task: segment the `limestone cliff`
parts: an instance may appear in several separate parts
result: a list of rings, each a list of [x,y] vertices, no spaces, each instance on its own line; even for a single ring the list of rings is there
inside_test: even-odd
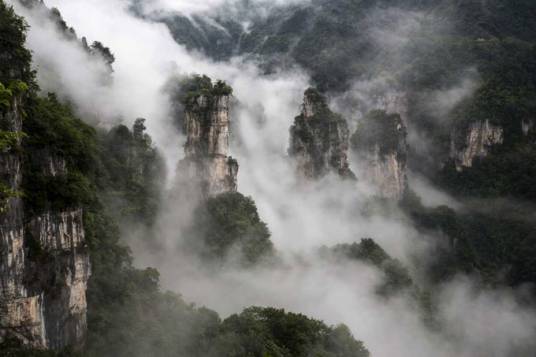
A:
[[[22,181],[22,169],[23,163],[19,149],[12,147],[3,150],[0,154],[0,177],[7,186],[3,195],[4,202],[0,215],[0,342],[7,338],[15,338],[32,347],[39,348],[61,349],[67,346],[79,347],[84,343],[86,332],[86,289],[90,271],[90,263],[85,241],[82,210],[78,209],[70,209],[63,212],[44,211],[39,214],[27,213],[20,194]],[[15,96],[8,109],[0,113],[0,122],[5,132],[20,133],[22,126],[21,96]],[[42,176],[64,175],[67,171],[64,159],[42,152],[39,158]],[[13,145],[20,146],[20,136]]]
[[[182,175],[200,187],[203,195],[212,196],[224,193],[237,191],[238,162],[229,156],[230,116],[230,93],[226,90],[222,90],[224,84],[220,82],[215,86],[199,94],[190,94],[184,104],[185,111],[184,128],[187,139],[184,149],[186,154],[179,166]]]
[[[349,131],[346,121],[341,116],[334,113],[330,110],[324,97],[314,89],[310,88],[305,93],[301,113],[296,117],[293,125],[290,129],[290,146],[288,152],[290,157],[294,159],[300,176],[309,179],[318,179],[332,172],[345,178],[356,178],[349,167],[347,152],[349,148]]]
[[[366,115],[359,124],[356,132],[352,137],[352,147],[357,156],[359,163],[358,177],[373,185],[377,190],[378,195],[385,198],[400,200],[404,195],[408,187],[406,170],[408,145],[406,140],[407,130],[399,114],[389,114],[385,111],[375,110]]]
[[[502,127],[492,124],[487,120],[483,121],[477,121],[470,124],[465,128],[458,128],[454,130],[451,136],[451,145],[450,156],[454,161],[457,170],[461,171],[465,168],[472,167],[473,163],[476,158],[483,158],[487,156],[492,146],[502,144],[504,140],[504,131]]]

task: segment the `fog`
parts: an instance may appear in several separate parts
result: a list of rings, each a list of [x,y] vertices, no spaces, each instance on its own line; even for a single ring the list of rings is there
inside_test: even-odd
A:
[[[133,1],[140,6],[145,15],[160,15],[168,13],[179,13],[183,15],[188,16],[195,14],[209,14],[217,9],[227,11],[231,8],[247,7],[250,8],[262,8],[263,10],[283,5],[305,4],[310,2],[310,0],[207,0],[203,1],[189,0],[182,0],[178,1],[172,0],[148,0],[144,1]]]
[[[215,79],[225,79],[233,88],[236,101],[232,114],[234,129],[231,153],[240,163],[238,190],[255,200],[261,217],[268,225],[281,260],[277,267],[269,265],[247,270],[231,266],[215,271],[179,249],[183,231],[191,216],[192,202],[176,199],[177,195],[167,194],[156,230],[162,250],[149,249],[137,233],[125,230],[124,241],[131,245],[137,266],[155,266],[161,273],[163,287],[180,293],[188,300],[216,310],[224,317],[252,305],[280,307],[321,319],[330,324],[345,323],[375,356],[511,356],[514,351],[528,353],[534,342],[530,339],[536,326],[534,311],[522,308],[516,301],[516,290],[481,291],[471,277],[462,276],[438,289],[438,315],[443,327],[442,332],[430,332],[422,322],[412,300],[404,295],[388,299],[378,297],[374,289],[382,280],[381,272],[367,265],[354,262],[320,260],[316,253],[317,248],[371,237],[392,256],[402,261],[417,277],[420,268],[415,262],[415,256],[425,257],[430,253],[434,239],[418,232],[404,215],[396,210],[385,213],[370,210],[375,189],[363,182],[342,182],[335,177],[327,177],[319,182],[306,184],[296,178],[293,166],[286,153],[289,140],[289,128],[300,109],[303,92],[310,84],[307,75],[300,70],[282,71],[266,76],[254,65],[239,58],[223,63],[216,63],[176,44],[165,26],[134,17],[128,10],[129,2],[124,0],[45,0],[46,5],[58,7],[65,20],[90,42],[98,40],[110,47],[116,58],[112,84],[102,84],[102,65],[90,57],[75,43],[64,38],[49,24],[38,20],[40,14],[31,14],[18,7],[18,11],[26,16],[30,25],[28,44],[34,54],[35,66],[40,70],[39,83],[43,91],[56,91],[63,98],[72,102],[83,117],[99,118],[99,125],[109,126],[119,122],[131,123],[137,117],[147,117],[148,131],[165,156],[169,171],[170,192],[180,191],[180,187],[173,187],[175,167],[182,154],[183,137],[173,126],[172,109],[164,90],[166,82],[175,76],[201,72]],[[389,79],[377,78],[367,82],[357,82],[348,93],[333,99],[333,107],[349,119],[352,127],[361,115],[351,105],[352,100],[367,104],[367,108],[385,107],[384,99],[398,93],[390,93]],[[151,11],[179,11],[189,15],[210,10],[223,1],[177,1],[155,0],[148,3]],[[447,89],[447,97],[437,93],[430,94],[439,104],[430,109],[443,112],[470,92],[473,84],[462,79],[458,88]],[[456,204],[451,198],[417,176],[411,183],[427,204]],[[371,35],[402,46],[397,26],[371,30]],[[412,14],[404,28],[413,31],[419,17]]]

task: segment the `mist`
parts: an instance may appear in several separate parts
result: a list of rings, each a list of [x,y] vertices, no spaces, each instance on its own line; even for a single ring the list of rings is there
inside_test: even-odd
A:
[[[116,56],[112,83],[102,84],[103,65],[86,54],[75,42],[66,40],[50,23],[18,6],[17,11],[26,17],[30,25],[28,44],[40,73],[38,81],[43,92],[55,91],[64,99],[73,103],[80,115],[106,127],[122,122],[130,124],[138,117],[147,118],[148,132],[164,154],[170,175],[156,230],[161,249],[151,249],[138,232],[124,229],[124,239],[133,249],[136,264],[141,267],[151,266],[161,271],[163,288],[181,293],[187,300],[214,309],[225,317],[253,305],[280,307],[324,320],[329,324],[345,323],[375,356],[507,356],[524,353],[535,347],[531,337],[536,326],[536,312],[519,305],[516,290],[479,290],[477,278],[461,276],[437,290],[437,313],[443,328],[440,333],[431,331],[423,323],[410,297],[404,294],[388,299],[379,298],[374,289],[382,280],[381,271],[366,264],[341,260],[335,263],[318,258],[317,248],[358,241],[370,236],[393,257],[399,259],[417,276],[419,271],[415,256],[426,257],[434,248],[434,236],[420,233],[397,209],[387,212],[371,210],[375,189],[363,182],[344,182],[330,175],[318,182],[305,184],[296,177],[293,164],[288,157],[289,129],[300,110],[304,90],[312,83],[302,70],[281,70],[267,76],[254,64],[238,57],[226,62],[215,62],[177,44],[164,25],[137,18],[129,12],[130,2],[123,0],[46,0],[45,4],[59,8],[66,22],[91,41],[102,41]],[[193,73],[206,74],[214,79],[223,79],[233,87],[236,102],[232,110],[233,127],[231,153],[240,163],[238,190],[255,200],[261,217],[268,225],[281,262],[277,265],[264,265],[246,270],[230,264],[220,271],[205,267],[201,261],[180,249],[184,231],[191,217],[192,202],[177,199],[173,185],[177,162],[182,158],[183,135],[175,128],[172,106],[165,92],[166,83],[172,78]],[[345,115],[352,129],[366,110],[386,107],[385,98],[403,99],[390,84],[388,74],[366,81],[355,82],[350,91],[332,99],[333,108]],[[150,12],[178,11],[189,15],[209,11],[224,1],[155,1],[148,2]],[[463,79],[457,87],[446,89],[446,96],[441,93],[430,94],[438,104],[431,107],[439,117],[474,89],[473,81]],[[400,36],[414,31],[420,17],[413,13],[402,25],[375,28],[371,33],[382,43],[405,46]],[[413,183],[428,204],[456,204],[449,196],[436,190],[432,185],[416,178]],[[375,26],[379,25],[376,14],[370,19]],[[409,32],[398,32],[400,26]]]
[[[208,0],[204,1],[186,0],[177,1],[169,0],[150,0],[137,3],[145,15],[160,15],[172,13],[179,13],[188,16],[201,13],[209,15],[215,11],[227,11],[231,8],[238,7],[247,7],[266,10],[266,9],[281,6],[310,3],[310,0],[255,0],[251,1],[237,0]]]

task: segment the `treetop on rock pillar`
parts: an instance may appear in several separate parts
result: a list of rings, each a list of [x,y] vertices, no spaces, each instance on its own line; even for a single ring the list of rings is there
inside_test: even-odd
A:
[[[180,92],[179,97],[182,104],[188,108],[195,105],[200,97],[204,95],[210,102],[214,97],[228,96],[232,95],[233,91],[232,87],[228,85],[225,81],[219,80],[213,82],[211,78],[205,75],[193,75],[182,80],[180,84]]]

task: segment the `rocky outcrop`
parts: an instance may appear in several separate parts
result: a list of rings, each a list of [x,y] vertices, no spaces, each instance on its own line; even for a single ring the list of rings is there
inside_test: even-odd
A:
[[[465,168],[472,167],[473,163],[476,158],[483,158],[487,156],[494,145],[502,144],[504,140],[504,131],[502,127],[492,124],[487,120],[483,121],[477,121],[470,124],[465,128],[454,130],[451,136],[451,144],[450,157],[454,162],[457,170],[461,171]]]
[[[299,176],[309,179],[318,179],[332,172],[344,178],[356,178],[349,166],[347,153],[349,148],[349,131],[346,121],[339,115],[332,112],[329,108],[324,97],[317,91],[309,88],[305,93],[301,114],[296,117],[293,125],[290,129],[290,146],[288,152],[290,157],[294,159]]]
[[[86,334],[86,313],[87,305],[86,296],[87,284],[90,273],[89,257],[86,245],[83,224],[83,213],[81,209],[56,213],[47,212],[32,219],[26,226],[26,240],[31,240],[28,251],[31,256],[27,265],[27,279],[30,292],[43,297],[43,301],[41,313],[45,330],[45,348],[60,349],[69,346],[78,347],[82,345]]]
[[[24,223],[22,198],[16,194],[20,189],[22,181],[22,164],[20,154],[12,148],[4,148],[0,154],[0,176],[3,187],[2,198],[2,208],[0,216],[0,341],[8,334],[22,337],[37,344],[44,344],[44,329],[42,325],[42,317],[40,313],[42,304],[42,297],[29,297],[24,283],[25,275],[26,257],[24,239]],[[22,113],[20,109],[20,97],[15,97],[11,102],[9,107],[4,112],[0,112],[0,122],[4,131],[14,133],[20,133],[22,126]],[[15,144],[20,146],[20,138]]]
[[[8,338],[14,338],[31,347],[46,349],[60,349],[68,346],[79,347],[84,343],[86,332],[86,290],[90,272],[89,256],[87,251],[83,226],[83,210],[75,209],[64,212],[45,212],[38,215],[30,215],[25,211],[22,198],[17,193],[21,190],[22,176],[22,161],[18,150],[10,149],[0,153],[0,176],[3,183],[7,184],[10,193],[0,214],[0,342]],[[12,132],[20,132],[22,125],[22,117],[19,100],[15,98],[8,111],[0,115],[0,121],[3,127]],[[49,177],[66,174],[66,162],[62,159],[43,152],[40,157],[42,175]]]
[[[239,167],[237,161],[229,156],[230,114],[230,95],[224,94],[210,94],[206,93],[189,98],[185,106],[185,118],[184,127],[187,140],[184,148],[186,157],[181,161],[179,168],[183,176],[200,187],[204,196],[212,196],[224,193],[237,191],[237,176]]]
[[[389,114],[385,111],[375,110],[366,115],[359,124],[356,132],[352,137],[352,147],[357,157],[359,164],[358,177],[376,188],[378,195],[384,198],[398,200],[402,199],[408,187],[406,168],[408,147],[406,139],[407,135],[407,130],[399,114]]]

